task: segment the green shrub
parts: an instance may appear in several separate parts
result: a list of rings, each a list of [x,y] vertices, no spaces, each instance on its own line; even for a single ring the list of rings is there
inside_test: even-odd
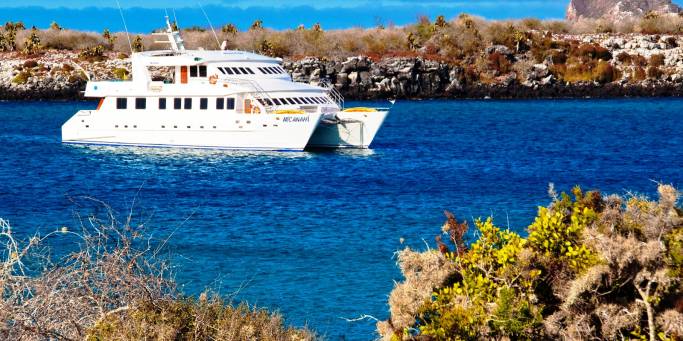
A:
[[[439,250],[427,250],[425,254],[439,254],[444,261],[440,263],[409,250],[399,251],[399,259],[404,259],[406,254],[412,254],[413,268],[436,273],[447,272],[437,276],[421,275],[420,279],[433,281],[419,286],[435,288],[431,295],[397,285],[400,296],[390,295],[392,316],[389,321],[378,323],[378,329],[383,337],[398,340],[475,340],[588,339],[605,340],[624,339],[677,340],[683,336],[683,282],[680,275],[683,265],[683,210],[675,206],[680,194],[671,186],[659,185],[659,201],[633,196],[625,200],[618,196],[603,197],[598,191],[583,192],[578,186],[572,190],[572,196],[563,193],[558,198],[553,188],[549,191],[554,199],[549,206],[539,208],[537,217],[528,228],[528,238],[495,226],[491,218],[475,221],[478,239],[468,247],[458,247],[455,252],[438,236]],[[405,305],[421,300],[425,303],[414,314],[414,321],[403,316],[395,320],[392,313]],[[454,226],[468,226],[464,223],[453,224],[451,215],[441,231],[451,236],[449,243],[460,244],[464,233],[452,233]],[[430,261],[421,265],[420,260]]]
[[[129,71],[127,69],[121,68],[117,68],[113,70],[113,74],[115,78],[121,80],[125,80],[127,79],[129,75]]]
[[[105,28],[102,34],[102,36],[106,41],[108,46],[106,46],[110,49],[113,47],[115,42],[117,38],[116,36],[112,35],[109,29]]]
[[[263,30],[263,21],[261,20],[255,20],[250,27],[250,30],[253,31],[258,31]]]
[[[79,60],[83,60],[91,62],[98,61],[102,61],[106,59],[104,55],[105,47],[102,45],[96,45],[98,46],[89,47],[80,52],[78,58]]]
[[[21,71],[23,72],[19,72],[12,80],[12,83],[17,84],[26,84],[31,75],[30,73],[26,71]]]
[[[234,24],[230,23],[225,25],[221,28],[221,31],[226,34],[235,35],[239,32],[237,28]]]
[[[25,39],[24,44],[24,53],[31,55],[37,52],[42,48],[40,39],[38,35],[38,30],[34,27],[33,27],[29,36]]]
[[[132,48],[134,52],[141,52],[144,50],[144,46],[142,38],[140,35],[136,35],[132,43]]]

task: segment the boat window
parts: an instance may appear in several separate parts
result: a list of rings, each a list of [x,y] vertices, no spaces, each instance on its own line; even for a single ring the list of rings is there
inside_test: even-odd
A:
[[[224,102],[225,102],[224,98],[217,98],[216,101],[216,109],[224,109]]]
[[[246,68],[246,70],[247,70],[249,74],[255,74],[254,71],[250,68]]]
[[[258,101],[260,104],[265,106],[266,104],[265,100],[263,99],[258,99]]]
[[[261,73],[265,74],[266,73],[265,70],[261,67],[257,67],[257,68]]]
[[[135,108],[138,109],[146,109],[146,98],[136,98],[135,103]]]
[[[286,73],[288,72],[281,67],[278,67],[278,69],[279,69],[281,73]]]
[[[205,110],[208,109],[208,99],[206,98],[200,98],[200,108],[201,110]]]
[[[266,105],[271,106],[273,105],[273,101],[272,103],[271,99],[265,99]]]
[[[309,101],[310,100],[312,104],[318,104],[318,102],[316,102],[314,97],[309,97]]]
[[[159,109],[163,110],[166,109],[166,98],[159,98]]]
[[[321,102],[321,104],[327,104],[327,100],[323,97],[319,97],[319,99]]]
[[[286,98],[287,101],[291,104],[296,104],[296,102],[291,98]]]
[[[268,69],[270,68],[265,67],[263,68],[265,72],[264,73],[268,74],[272,74],[272,70]]]
[[[192,98],[185,98],[184,101],[184,109],[192,109]]]
[[[234,110],[235,108],[235,99],[233,98],[227,98],[226,101],[226,109],[229,110]]]
[[[248,74],[248,73],[245,68],[241,67],[239,67],[239,70],[242,71],[242,74]]]
[[[217,67],[218,70],[223,74],[225,74],[225,70],[221,67]]]
[[[196,65],[192,65],[194,66],[190,66],[190,77],[197,77],[198,71],[198,69]]]
[[[127,109],[127,98],[117,98],[116,101],[116,108],[119,109]]]
[[[232,69],[234,73],[239,75],[242,74],[240,70],[236,67],[232,67]]]
[[[305,104],[298,98],[294,98],[295,102],[298,104]]]
[[[199,68],[199,76],[202,77],[207,77],[207,66],[205,65],[200,65]]]
[[[309,100],[311,99],[304,97],[300,99],[303,101],[307,104],[313,104],[312,101]]]
[[[232,75],[233,74],[235,73],[230,69],[232,68],[226,67],[224,69],[227,73],[228,74]]]
[[[174,98],[174,109],[178,110],[181,109],[182,99],[180,98]]]
[[[281,101],[280,103],[279,99],[275,98],[273,98],[273,102],[277,105],[281,105]]]
[[[274,73],[278,74],[280,73],[278,69],[274,67],[271,67],[271,69],[272,69]]]

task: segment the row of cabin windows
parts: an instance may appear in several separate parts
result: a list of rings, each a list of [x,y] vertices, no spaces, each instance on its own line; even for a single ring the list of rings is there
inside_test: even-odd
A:
[[[242,75],[251,74],[251,75],[255,74],[252,68],[246,67],[218,67],[218,70],[222,73],[228,75]],[[258,67],[259,71],[264,74],[283,74],[287,72],[280,67]]]
[[[286,71],[280,67],[258,67],[258,70],[265,74],[282,74],[286,73]]]
[[[190,71],[190,76],[191,78],[202,77],[207,77],[207,66],[205,65],[195,65],[189,67]]]
[[[263,105],[282,105],[313,104],[311,105],[320,104],[334,104],[329,98],[323,97],[296,97],[294,98],[277,98],[267,99],[260,99],[259,102]]]
[[[235,98],[216,98],[215,109],[220,109],[235,110]],[[173,98],[173,108],[177,110],[182,109],[192,109],[192,104],[193,102],[192,98]],[[135,109],[146,109],[147,98],[135,98]],[[127,109],[127,98],[116,98],[116,109]],[[167,109],[167,98],[158,98],[158,107],[161,111]],[[208,110],[208,98],[199,98],[199,108],[202,110]]]
[[[234,74],[238,75],[247,74],[255,74],[253,70],[251,68],[245,67],[218,67],[219,71],[220,71],[224,74],[232,75]]]

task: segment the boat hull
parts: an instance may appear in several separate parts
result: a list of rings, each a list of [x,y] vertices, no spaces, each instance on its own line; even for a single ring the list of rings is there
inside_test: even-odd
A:
[[[389,110],[379,110],[370,112],[347,112],[343,111],[323,117],[308,143],[308,148],[352,148],[365,149],[369,148],[388,114]]]
[[[76,114],[62,126],[62,142],[68,144],[109,145],[152,147],[185,148],[240,150],[303,151],[321,118],[321,113],[311,113],[286,115],[276,114],[226,114],[222,112],[213,113],[209,111],[194,115],[175,115],[171,113],[150,111],[131,113],[110,112],[95,110],[83,110]]]

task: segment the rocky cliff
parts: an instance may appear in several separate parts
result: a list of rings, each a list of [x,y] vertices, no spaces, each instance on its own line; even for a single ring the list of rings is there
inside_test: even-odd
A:
[[[683,37],[633,34],[626,35],[595,34],[591,35],[553,35],[552,44],[567,47],[548,50],[544,59],[539,61],[530,51],[514,51],[503,45],[491,46],[482,51],[482,58],[490,63],[495,61],[498,69],[473,75],[473,66],[448,63],[416,57],[396,57],[377,59],[361,56],[332,60],[313,58],[285,61],[282,66],[291,74],[294,81],[315,84],[326,78],[348,99],[425,98],[557,98],[647,96],[683,96]],[[20,54],[5,53],[0,55],[0,99],[79,99],[88,75],[91,79],[100,80],[120,77],[130,69],[130,61],[110,55],[103,61],[79,61],[77,52],[51,51],[37,58],[28,59]],[[570,61],[582,55],[586,63],[596,64],[592,69],[577,69],[584,64]],[[609,77],[602,77],[606,70]],[[577,74],[585,78],[576,79]]]
[[[672,3],[672,0],[571,0],[567,10],[567,19],[572,20],[578,20],[583,18],[592,19],[602,18],[613,21],[618,21],[630,18],[636,18],[644,16],[647,12],[653,12],[661,14],[678,13],[682,11],[680,7]]]

